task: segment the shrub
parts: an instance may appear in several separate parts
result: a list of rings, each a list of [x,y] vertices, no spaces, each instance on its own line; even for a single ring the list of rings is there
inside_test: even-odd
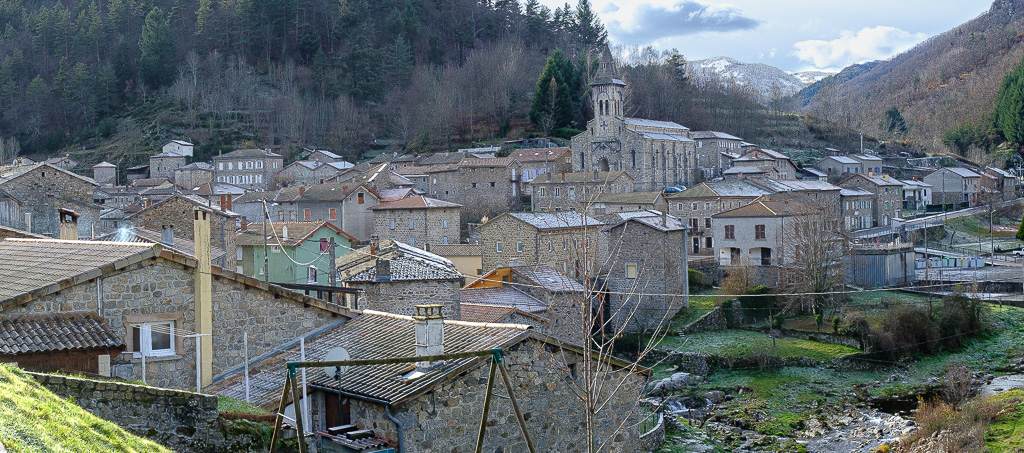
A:
[[[834,335],[839,333],[839,328],[841,321],[841,319],[837,316],[836,316],[832,318],[832,325]]]
[[[928,353],[934,352],[938,345],[936,341],[939,337],[938,329],[931,317],[927,308],[909,305],[902,305],[889,311],[883,323],[883,329],[891,335],[894,347],[900,349],[897,354],[891,354],[894,358],[913,353],[916,349]]]
[[[946,365],[945,372],[942,379],[942,396],[944,401],[955,407],[966,401],[972,392],[972,375],[968,367],[962,362],[951,362]]]

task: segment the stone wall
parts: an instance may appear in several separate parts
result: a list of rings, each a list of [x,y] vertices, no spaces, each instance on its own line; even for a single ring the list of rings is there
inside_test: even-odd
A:
[[[263,451],[269,446],[268,427],[245,421],[229,421],[219,417],[217,397],[190,392],[114,382],[93,380],[29,372],[41,385],[57,395],[71,401],[94,415],[114,423],[132,433],[152,440],[177,451],[188,452]]]
[[[195,337],[189,337],[196,328],[195,321],[193,268],[164,258],[157,258],[130,266],[118,272],[62,290],[10,309],[7,313],[54,313],[74,311],[95,311],[105,320],[112,331],[123,338],[130,347],[133,340],[127,330],[132,323],[151,321],[175,321],[174,355],[146,358],[145,381],[151,385],[183,389],[196,389]],[[213,305],[213,375],[222,373],[243,364],[242,333],[249,331],[249,356],[253,357],[293,340],[302,334],[335,321],[337,315],[316,306],[324,303],[275,287],[277,291],[270,291],[266,285],[251,279],[247,284],[215,274],[212,284]],[[134,380],[143,380],[142,360],[129,354],[112,357],[112,373],[118,377]]]
[[[480,229],[481,233],[482,268],[484,273],[500,267],[527,266],[547,266],[576,279],[578,261],[580,274],[594,270],[598,257],[599,225],[586,228],[567,228],[551,229],[542,231],[511,216],[504,216],[491,220]],[[501,242],[501,252],[498,251],[498,242]],[[590,266],[585,265],[589,260]]]
[[[442,304],[442,314],[448,319],[461,320],[460,302],[460,290],[463,283],[462,279],[456,280],[422,280],[383,282],[379,283],[365,282],[353,282],[349,286],[365,291],[360,295],[357,309],[362,310],[366,309],[385,312],[407,316],[415,316],[415,305],[426,304]]]
[[[664,412],[660,412],[656,415],[658,419],[655,427],[640,436],[639,451],[648,452],[653,452],[659,449],[664,445],[666,438],[666,429]]]
[[[96,186],[84,179],[43,164],[18,177],[4,182],[0,188],[12,197],[20,202],[21,206],[13,212],[0,212],[0,223],[7,226],[49,236],[55,238],[59,236],[59,225],[58,208],[71,209],[82,216],[78,219],[80,237],[84,239],[91,237],[93,226],[99,235],[101,227],[99,216],[100,206],[93,204],[93,193]],[[31,218],[31,226],[26,224],[26,212]]]
[[[454,244],[460,243],[460,221],[459,208],[410,209],[379,209],[373,211],[374,223],[374,233],[380,238],[387,238],[412,245],[416,247],[425,248],[429,245]]]
[[[194,240],[194,224],[195,220],[193,211],[198,205],[179,197],[174,197],[153,205],[126,219],[134,226],[147,228],[154,231],[162,231],[163,226],[172,225],[174,229],[174,235],[185,239]],[[223,259],[218,259],[215,264],[226,269],[236,269],[236,263],[236,223],[235,219],[222,214],[214,210],[210,220],[210,239],[211,245],[220,248],[226,252]]]
[[[682,330],[683,333],[695,333],[726,329],[727,325],[726,321],[722,315],[722,310],[719,306],[715,308],[686,326]]]
[[[567,380],[581,379],[562,362],[562,354],[543,342],[531,339],[510,348],[505,356],[511,382],[535,447],[540,452],[563,451],[567,452],[586,451],[583,406],[568,387]],[[470,452],[474,450],[486,388],[488,368],[482,360],[480,364],[466,374],[443,382],[431,391],[392,408],[392,414],[403,423],[404,452]],[[602,399],[610,398],[608,406],[597,416],[597,443],[607,442],[604,451],[627,452],[640,451],[640,436],[636,411],[644,376],[633,374],[617,392]],[[483,452],[518,452],[527,450],[508,398],[492,398]],[[382,407],[352,399],[352,422],[364,429],[371,429],[379,436],[395,439],[399,436],[393,422],[386,418]],[[603,388],[614,389],[624,370],[607,376],[608,384]],[[507,391],[496,375],[495,395],[504,395]]]
[[[610,314],[615,320],[615,329],[624,328],[628,331],[652,331],[665,328],[677,312],[684,307],[682,296],[666,296],[666,294],[683,294],[683,276],[681,262],[681,250],[682,230],[666,232],[635,222],[630,221],[608,230],[609,248],[613,256],[602,261],[608,263],[607,283],[609,291]],[[626,274],[626,267],[636,265],[636,278],[629,278]]]

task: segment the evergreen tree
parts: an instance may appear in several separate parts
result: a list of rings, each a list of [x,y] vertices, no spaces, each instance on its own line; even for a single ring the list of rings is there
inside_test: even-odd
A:
[[[1007,141],[1019,145],[1024,145],[1024,59],[1011,72],[1004,77],[997,97],[993,114],[994,125]]]
[[[1016,238],[1019,240],[1024,241],[1024,218],[1022,218],[1021,224],[1017,233],[1016,234]]]
[[[573,31],[576,40],[581,49],[589,49],[605,45],[607,44],[607,32],[594,11],[591,6],[589,0],[579,0],[573,25]]]
[[[176,55],[174,44],[174,39],[171,33],[167,16],[159,7],[154,7],[146,17],[139,42],[140,56],[138,64],[140,76],[149,85],[154,88],[162,87],[170,84],[175,79]]]
[[[398,35],[391,44],[387,47],[385,56],[384,73],[389,88],[405,86],[411,80],[414,64],[414,59],[412,48],[406,41],[402,35]]]
[[[882,129],[893,135],[901,136],[906,134],[908,130],[903,117],[897,106],[893,106],[886,111],[883,121]]]
[[[580,81],[579,69],[559,50],[555,50],[549,58],[537,83],[532,106],[529,114],[531,122],[535,125],[544,129],[546,133],[553,129],[575,126],[578,122],[579,117]]]
[[[380,52],[372,46],[368,31],[351,38],[343,58],[345,74],[345,89],[355,100],[363,102],[372,102],[377,100],[381,97],[383,90]]]

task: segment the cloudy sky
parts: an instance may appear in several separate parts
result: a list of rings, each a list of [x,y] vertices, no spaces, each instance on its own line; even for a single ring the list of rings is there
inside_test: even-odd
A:
[[[857,1],[787,0],[732,0],[725,2],[713,0],[590,0],[608,31],[613,45],[653,45],[661,49],[677,48],[687,59],[694,60],[717,56],[729,56],[743,61],[767,63],[794,72],[815,69],[838,70],[851,64],[891,57],[934,35],[944,32],[987,11],[993,0],[861,0]],[[540,0],[552,9],[565,4],[566,0]],[[568,3],[575,7],[577,0]]]

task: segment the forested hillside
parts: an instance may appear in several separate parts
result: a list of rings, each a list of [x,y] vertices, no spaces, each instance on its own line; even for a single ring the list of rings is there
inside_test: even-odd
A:
[[[965,123],[988,125],[998,91],[1003,78],[1024,56],[1024,0],[997,0],[988,12],[952,30],[934,37],[906,52],[888,60],[852,66],[807,88],[796,96],[798,109],[873,135],[895,139],[910,138],[933,152],[951,151],[957,147],[944,145],[943,137],[950,128]],[[891,123],[886,116],[895,107],[907,126],[905,134],[898,128],[890,130]],[[976,148],[971,157],[981,158],[984,151]]]
[[[571,109],[563,134],[584,127],[589,110],[587,83],[595,68],[593,50],[606,43],[606,32],[586,0],[551,11],[534,0],[27,0],[0,0],[0,161],[7,161],[16,153],[37,156],[68,152],[86,164],[106,160],[124,165],[141,163],[164,140],[181,138],[197,143],[197,160],[236,146],[271,146],[288,153],[302,146],[332,149],[358,159],[367,151],[387,149],[411,152],[437,151],[550,131],[530,119],[530,111],[546,61],[558,49],[573,69]],[[617,48],[630,93],[626,114],[676,121],[695,130],[715,129],[768,143],[806,143],[808,129],[791,118],[790,126],[781,125],[779,111],[765,108],[748,88],[720,80],[687,76],[684,57],[676,52]]]

